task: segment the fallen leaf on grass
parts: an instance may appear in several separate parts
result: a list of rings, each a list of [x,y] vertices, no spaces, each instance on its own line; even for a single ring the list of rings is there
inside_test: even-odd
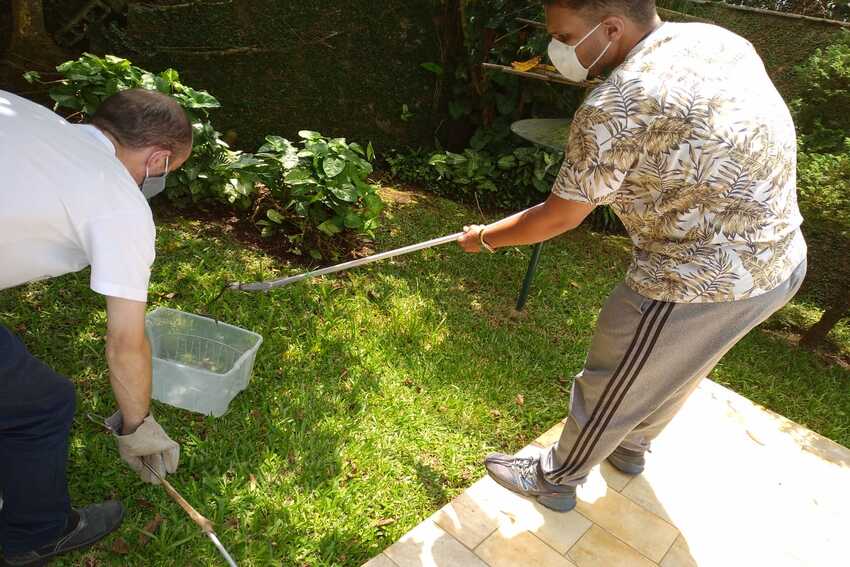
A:
[[[125,555],[129,554],[130,550],[129,545],[123,538],[119,537],[114,540],[111,549],[112,552],[119,555]]]
[[[136,498],[135,502],[137,506],[149,510],[153,510],[154,508],[154,504],[147,500],[143,498]]]
[[[516,404],[519,406],[524,406],[525,400],[523,394],[517,394],[516,399]]]
[[[139,536],[139,545],[142,546],[146,545],[162,523],[164,519],[160,514],[156,514],[156,516],[149,522],[145,526]]]
[[[257,480],[254,474],[250,474],[249,477],[249,484],[250,488],[252,491],[256,490],[257,486]]]
[[[385,519],[381,519],[375,522],[375,527],[379,528],[387,526],[393,524],[396,520],[392,518],[387,518]]]

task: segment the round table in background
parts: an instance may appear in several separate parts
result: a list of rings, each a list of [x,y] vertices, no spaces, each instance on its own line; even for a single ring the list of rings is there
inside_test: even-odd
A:
[[[539,147],[552,151],[563,153],[568,139],[570,123],[570,119],[527,119],[514,122],[511,126],[511,130],[514,134]],[[517,312],[523,311],[527,302],[531,286],[538,267],[543,246],[542,242],[534,245],[530,262],[517,300],[516,307]]]

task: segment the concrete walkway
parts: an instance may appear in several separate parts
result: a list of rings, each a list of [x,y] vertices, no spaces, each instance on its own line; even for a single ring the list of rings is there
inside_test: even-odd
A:
[[[367,567],[653,567],[850,567],[850,450],[759,406],[706,379],[670,426],[655,443],[644,474],[634,478],[622,474],[605,464],[597,468],[580,491],[577,510],[561,515],[507,491],[485,477],[371,561]],[[555,443],[563,426],[561,422],[519,453],[529,454]]]

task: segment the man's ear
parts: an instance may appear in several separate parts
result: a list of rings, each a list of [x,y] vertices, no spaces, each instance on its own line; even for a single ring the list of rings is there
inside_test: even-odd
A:
[[[604,32],[610,42],[615,42],[618,40],[624,35],[626,26],[625,19],[620,16],[608,16],[602,22]]]
[[[147,164],[150,168],[156,171],[165,171],[166,163],[173,160],[171,150],[158,149],[150,154]]]

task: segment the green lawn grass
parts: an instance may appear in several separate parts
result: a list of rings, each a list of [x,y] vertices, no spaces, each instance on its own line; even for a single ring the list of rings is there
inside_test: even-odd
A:
[[[580,370],[600,306],[626,270],[629,241],[580,229],[547,245],[524,320],[509,317],[530,250],[513,248],[495,255],[468,256],[452,245],[261,295],[227,293],[213,309],[222,320],[264,335],[250,388],[238,396],[225,416],[209,419],[155,403],[156,417],[182,446],[181,468],[172,480],[185,497],[216,523],[219,536],[242,566],[293,565],[360,565],[485,474],[480,460],[488,451],[516,451],[567,414],[570,378]],[[85,411],[107,415],[114,407],[103,354],[104,300],[88,290],[88,271],[0,293],[0,322],[18,331],[35,354],[76,382],[79,412],[72,435],[70,469],[72,499],[79,505],[116,496],[127,505],[128,515],[120,532],[89,552],[58,561],[56,565],[184,566],[221,564],[212,546],[159,488],[144,485],[120,461],[111,438],[84,419]],[[745,339],[724,359],[712,377],[752,399],[845,445],[850,445],[850,370],[830,366],[776,337],[757,331]],[[234,241],[214,224],[182,219],[160,222],[157,260],[150,303],[200,313],[225,281],[263,279],[298,271]],[[389,207],[376,248],[386,249],[453,232],[480,216],[471,210],[433,196],[411,195]],[[159,512],[165,520],[149,543],[139,543],[144,528]],[[120,536],[128,549],[114,543]]]

